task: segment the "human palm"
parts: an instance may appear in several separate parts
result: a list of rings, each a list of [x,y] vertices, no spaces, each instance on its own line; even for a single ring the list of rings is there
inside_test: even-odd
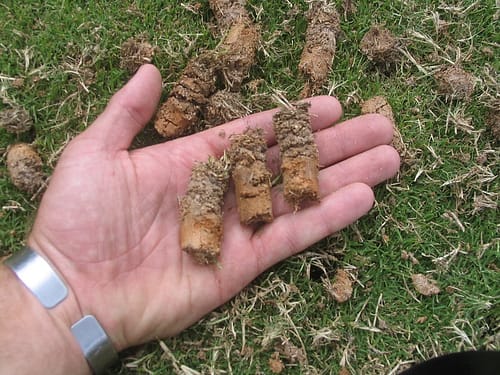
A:
[[[115,345],[120,349],[156,338],[176,334],[234,295],[265,269],[351,223],[368,211],[373,203],[373,195],[370,187],[390,177],[397,171],[399,160],[396,152],[388,145],[392,136],[392,125],[381,116],[369,116],[352,120],[329,128],[342,115],[338,101],[329,97],[311,98],[311,112],[323,169],[320,176],[322,202],[295,213],[285,204],[278,188],[273,191],[275,221],[259,229],[244,226],[239,223],[234,194],[228,193],[224,210],[224,234],[221,257],[217,266],[199,266],[179,247],[179,220],[178,199],[185,193],[191,169],[195,161],[205,161],[209,155],[220,156],[228,145],[229,134],[241,132],[249,126],[263,127],[268,137],[270,168],[277,173],[278,159],[271,128],[272,112],[258,114],[191,136],[138,150],[128,151],[131,141],[153,114],[160,96],[161,80],[158,72],[153,66],[145,66],[112,100],[105,111],[92,126],[73,140],[62,155],[42,201],[29,241],[32,246],[46,255],[56,266],[70,285],[78,303],[80,314],[94,314],[110,335]]]

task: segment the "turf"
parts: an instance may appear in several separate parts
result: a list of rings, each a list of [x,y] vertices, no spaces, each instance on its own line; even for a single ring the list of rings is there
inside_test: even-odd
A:
[[[375,95],[385,95],[391,105],[406,148],[400,175],[376,189],[377,204],[371,212],[356,224],[267,271],[238,296],[178,336],[129,350],[121,354],[122,364],[109,373],[118,374],[270,373],[271,356],[284,363],[284,373],[337,374],[342,367],[352,374],[395,374],[410,364],[440,353],[470,349],[500,349],[498,198],[499,146],[485,121],[490,107],[498,105],[499,38],[498,21],[500,13],[493,0],[477,1],[352,1],[358,8],[351,14],[343,13],[342,2],[337,2],[342,22],[335,60],[324,93],[335,95],[344,103],[345,119],[359,114],[361,101]],[[0,110],[14,104],[25,107],[36,122],[33,132],[13,136],[0,128],[0,155],[15,141],[34,142],[43,157],[47,177],[51,173],[65,144],[94,120],[112,94],[130,77],[120,66],[120,46],[127,38],[142,34],[158,49],[154,61],[162,73],[166,94],[190,57],[219,42],[212,34],[213,19],[206,0],[179,2],[70,1],[4,1],[0,5]],[[297,68],[304,41],[306,1],[251,0],[248,8],[260,26],[263,37],[257,63],[247,81],[261,82],[256,91],[246,90],[245,95],[256,110],[273,107],[272,93],[279,92],[291,100],[298,95],[302,87]],[[21,247],[41,197],[22,194],[10,183],[3,156],[0,165],[0,257]],[[372,24],[382,24],[401,40],[402,60],[389,70],[374,66],[359,50],[360,40]],[[448,100],[438,93],[433,73],[442,67],[456,62],[476,77],[476,90],[470,100]],[[356,279],[352,298],[344,304],[335,303],[325,287],[325,279],[331,279],[338,267],[346,268]],[[440,295],[419,296],[411,284],[411,274],[430,274],[442,289]],[[149,126],[136,142],[136,147],[160,141]],[[403,251],[413,254],[419,264],[401,258]]]

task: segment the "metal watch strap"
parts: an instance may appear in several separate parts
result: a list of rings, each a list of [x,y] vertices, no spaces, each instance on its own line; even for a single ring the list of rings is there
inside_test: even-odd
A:
[[[63,280],[47,260],[29,247],[28,246],[16,253],[5,261],[5,265],[9,267],[26,287],[40,302],[46,309],[52,309],[66,299],[68,295],[68,289]],[[71,332],[78,343],[92,371],[96,374],[100,374],[108,367],[118,360],[118,355],[112,344],[110,339],[95,317],[91,315],[87,315],[72,325]]]
[[[95,374],[101,374],[106,369],[115,363],[118,359],[118,355],[105,331],[94,316],[90,315],[86,315],[72,326],[71,330],[79,345],[90,367]]]
[[[56,306],[64,300],[68,294],[68,290],[64,282],[51,265],[40,255],[28,247],[25,248],[16,253],[6,260],[5,263],[17,276],[23,283],[35,296],[45,308],[50,309]]]

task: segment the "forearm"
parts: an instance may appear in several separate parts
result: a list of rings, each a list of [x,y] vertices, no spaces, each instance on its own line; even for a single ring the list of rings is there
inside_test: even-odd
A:
[[[90,370],[81,351],[70,330],[73,313],[69,311],[67,306],[59,306],[50,310],[45,309],[40,303],[21,282],[12,271],[0,263],[0,374],[89,374]]]

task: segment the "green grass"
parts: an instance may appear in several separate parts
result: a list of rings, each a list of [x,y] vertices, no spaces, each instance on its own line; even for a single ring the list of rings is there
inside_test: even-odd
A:
[[[418,361],[439,353],[476,348],[500,349],[499,315],[500,266],[497,215],[499,148],[485,122],[487,110],[498,97],[498,20],[495,1],[441,1],[357,2],[357,13],[342,18],[342,29],[328,87],[345,105],[345,119],[360,113],[359,101],[383,93],[392,106],[407,149],[399,177],[376,189],[377,204],[370,214],[351,227],[266,272],[238,296],[177,337],[128,350],[122,354],[122,365],[110,373],[125,374],[161,374],[194,370],[205,373],[269,374],[269,359],[283,340],[304,351],[305,360],[296,362],[281,354],[287,373],[336,373],[345,365],[352,373],[376,374],[396,373],[411,361]],[[68,1],[4,1],[0,4],[0,92],[6,109],[8,101],[24,106],[35,120],[35,132],[18,136],[0,130],[0,153],[15,141],[33,141],[41,153],[49,175],[64,144],[91,123],[113,93],[127,81],[129,75],[119,67],[121,44],[128,38],[142,33],[158,48],[154,62],[162,72],[166,94],[189,58],[219,42],[210,32],[211,14],[206,0],[200,1],[201,9],[195,14],[178,2]],[[248,8],[261,26],[263,44],[249,80],[263,79],[257,109],[275,106],[269,95],[277,89],[293,100],[303,87],[297,69],[307,24],[302,12],[308,7],[304,0],[292,2],[251,0]],[[16,190],[10,182],[3,159],[0,165],[0,257],[22,245],[39,201]],[[359,50],[359,42],[372,23],[383,24],[401,39],[406,55],[389,74],[376,69]],[[449,62],[458,62],[477,77],[476,91],[470,101],[448,101],[438,95],[432,73]],[[322,278],[332,278],[337,267],[350,268],[357,277],[353,297],[343,305],[333,302],[326,290]],[[441,287],[441,294],[430,297],[417,296],[411,283],[411,274],[429,272]],[[413,253],[419,264],[401,258],[402,250]],[[25,79],[21,88],[11,86],[14,78]],[[437,30],[437,17],[449,26]]]

